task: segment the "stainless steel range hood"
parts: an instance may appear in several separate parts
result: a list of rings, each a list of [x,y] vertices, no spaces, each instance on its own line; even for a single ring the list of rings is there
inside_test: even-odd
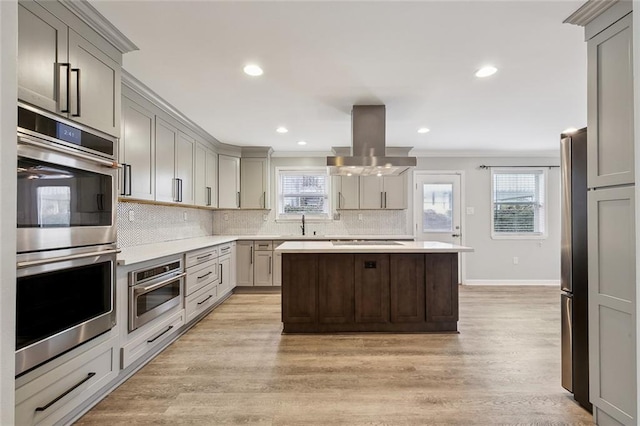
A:
[[[415,166],[417,162],[416,157],[400,156],[387,156],[385,142],[385,105],[354,105],[352,109],[352,144],[350,156],[337,156],[327,157],[327,164],[331,175],[358,175],[362,176],[377,175],[398,175]]]

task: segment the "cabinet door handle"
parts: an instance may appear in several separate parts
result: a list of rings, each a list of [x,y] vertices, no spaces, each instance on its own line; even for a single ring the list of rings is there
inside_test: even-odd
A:
[[[272,270],[272,258],[270,255],[269,257],[268,270],[268,274],[271,274]]]
[[[177,178],[173,178],[174,184],[174,197],[173,195],[174,200],[172,201],[177,202],[179,201],[179,193],[178,180]]]
[[[384,207],[387,208],[387,193],[385,190],[384,195]]]
[[[127,179],[127,191],[126,195],[131,196],[132,194],[132,166],[128,163],[125,168],[127,169],[126,177]]]
[[[148,340],[147,339],[147,343],[152,343],[162,336],[163,335],[170,331],[173,327],[173,325],[169,325],[167,329],[162,332],[152,339]]]
[[[384,203],[383,199],[384,193],[382,192],[380,193],[381,197],[380,199],[381,205],[380,203],[382,209],[383,207],[384,209]]]
[[[60,79],[60,74],[62,71],[62,67],[66,67],[66,106],[64,109],[60,108],[61,113],[70,113],[70,63],[60,63],[58,70],[59,74],[58,75],[58,83]]]
[[[250,250],[250,264],[253,264],[253,248],[251,245]]]
[[[208,198],[207,206],[211,206],[212,204],[212,188],[210,187],[206,187],[207,191],[207,200]]]
[[[76,112],[75,114],[71,113],[73,117],[81,117],[81,95],[80,74],[80,69],[78,68],[71,68],[71,72],[76,72]]]
[[[127,189],[126,181],[127,183],[127,165],[126,163],[122,163],[122,186],[120,194],[122,196],[126,196],[127,194],[126,187]]]
[[[220,277],[219,281],[221,285],[223,282],[223,269],[222,264],[219,264],[220,270]]]
[[[76,384],[54,399],[45,405],[35,408],[35,411],[38,412],[44,411],[63,398],[74,390],[79,387],[97,374],[94,372],[90,372],[85,378]]]
[[[461,237],[461,234],[452,234],[452,237]]]
[[[237,195],[237,208],[240,208],[240,193],[238,190]]]
[[[342,198],[341,192],[338,192],[338,208],[341,208],[341,196]]]
[[[180,197],[179,201],[182,202],[183,202],[183,180],[180,178],[178,179],[179,183],[179,193]]]
[[[263,192],[263,208],[267,209],[266,208],[266,192]]]

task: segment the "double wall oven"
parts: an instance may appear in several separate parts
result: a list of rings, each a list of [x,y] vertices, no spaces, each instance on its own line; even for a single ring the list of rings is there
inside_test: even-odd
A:
[[[25,104],[18,103],[17,212],[17,262],[16,375],[21,374],[109,330],[115,325],[116,229],[116,184],[117,172],[116,153],[117,139]]]

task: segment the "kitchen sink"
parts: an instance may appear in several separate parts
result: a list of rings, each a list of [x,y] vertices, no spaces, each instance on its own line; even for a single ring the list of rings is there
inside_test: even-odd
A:
[[[333,246],[368,246],[373,245],[377,246],[382,245],[403,245],[402,243],[393,241],[371,240],[354,240],[350,241],[332,241]]]

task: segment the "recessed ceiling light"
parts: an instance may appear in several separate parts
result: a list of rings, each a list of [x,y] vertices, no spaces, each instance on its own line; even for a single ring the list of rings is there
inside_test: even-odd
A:
[[[574,127],[570,127],[562,131],[562,133],[567,134],[575,133],[578,129]]]
[[[481,78],[487,77],[492,75],[496,73],[497,72],[497,68],[493,66],[490,65],[488,66],[483,67],[476,71],[475,76]]]
[[[254,76],[259,76],[263,74],[263,72],[262,68],[257,65],[253,64],[249,64],[244,67],[244,71],[247,75]]]
[[[288,129],[286,127],[280,126],[282,127],[279,127],[275,130],[279,133],[283,133],[283,134],[288,132]]]
[[[429,128],[423,127],[418,129],[418,133],[425,134],[423,133],[427,133],[431,130]]]
[[[305,145],[308,143],[305,141],[298,141],[297,144],[300,145]]]
[[[379,171],[376,176],[379,177],[383,176],[382,175],[381,171],[380,173]]]
[[[348,177],[353,175],[351,174],[353,173],[348,172],[347,175]]]

